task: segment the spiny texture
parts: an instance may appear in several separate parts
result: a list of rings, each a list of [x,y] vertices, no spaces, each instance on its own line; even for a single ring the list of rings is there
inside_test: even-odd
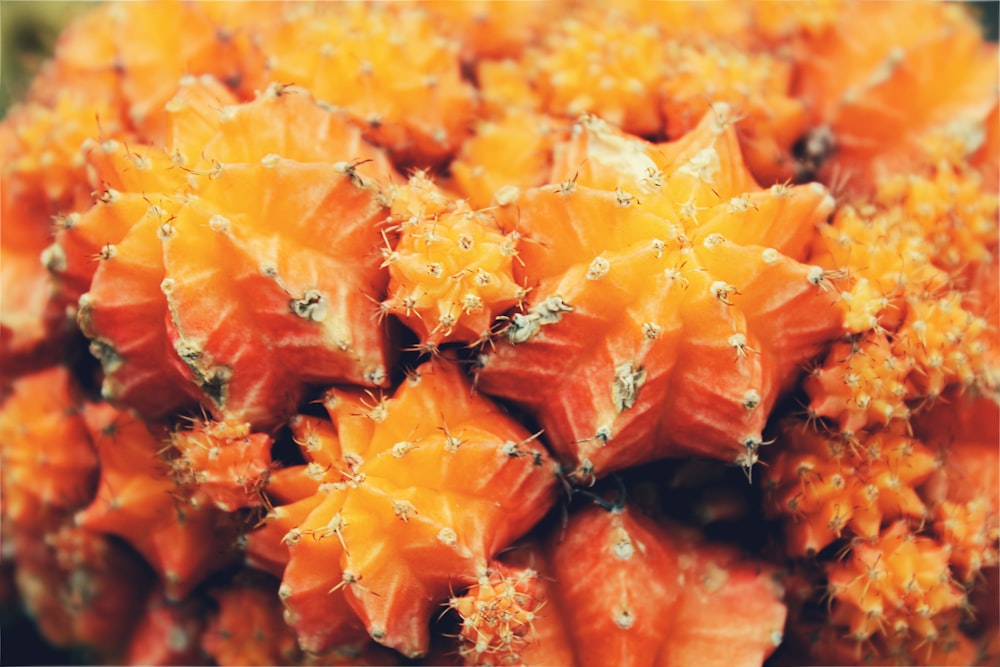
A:
[[[845,270],[848,278],[840,295],[845,329],[853,338],[832,348],[823,364],[815,369],[805,386],[811,398],[809,409],[814,416],[833,419],[846,434],[908,416],[913,406],[938,397],[952,384],[995,395],[998,389],[998,349],[996,324],[988,319],[996,309],[996,289],[968,289],[989,280],[997,257],[998,197],[981,189],[979,174],[963,164],[941,161],[918,173],[883,180],[873,203],[840,209],[831,224],[822,230],[822,251],[816,260]]]
[[[939,453],[942,464],[940,471],[929,482],[926,493],[933,508],[933,531],[948,548],[950,564],[958,580],[967,584],[981,577],[984,569],[996,567],[1000,561],[1000,452],[996,445],[1000,438],[1000,408],[988,398],[949,395],[947,399],[951,404],[943,403],[918,418],[915,427],[918,434]]]
[[[532,642],[538,641],[534,624],[543,603],[539,596],[539,573],[529,568],[511,568],[502,563],[496,563],[481,574],[476,583],[463,596],[452,598],[448,606],[455,610],[461,620],[460,652],[467,664],[486,665],[516,664],[522,662],[522,652]]]
[[[177,454],[170,462],[174,474],[180,485],[197,488],[191,499],[197,505],[214,505],[225,512],[262,504],[261,491],[267,480],[272,466],[271,455],[272,438],[265,433],[251,433],[248,423],[198,421],[189,429],[178,430],[171,435],[170,442]]]
[[[948,549],[931,538],[912,534],[904,521],[893,524],[872,541],[858,541],[847,559],[827,567],[829,595],[833,601],[832,622],[841,627],[849,638],[860,643],[877,632],[889,638],[889,642],[915,648],[922,646],[927,657],[937,652],[961,651],[972,657],[975,651],[956,632],[960,608],[966,604],[964,592],[951,577],[947,569]]]
[[[399,238],[394,247],[387,244],[383,251],[383,265],[388,267],[390,276],[387,300],[382,303],[383,310],[398,317],[420,336],[420,346],[433,352],[441,342],[475,343],[489,339],[495,318],[522,300],[526,292],[514,281],[513,266],[517,259],[520,236],[516,231],[501,229],[489,210],[475,211],[465,201],[452,199],[436,188],[426,174],[418,174],[394,192],[388,231],[398,233]]]
[[[407,655],[423,655],[428,649],[427,625],[437,601],[447,598],[449,589],[459,582],[474,580],[477,570],[545,515],[554,497],[554,466],[532,435],[488,400],[472,395],[469,383],[452,364],[434,363],[419,367],[390,398],[356,390],[333,390],[323,400],[333,422],[303,415],[292,420],[292,428],[309,464],[275,472],[276,506],[269,520],[287,531],[281,539],[289,546],[288,564],[283,573],[281,595],[301,646],[308,651],[323,651],[354,636],[359,625],[374,639]],[[261,536],[264,553],[277,547],[272,530]]]
[[[237,517],[224,513],[213,507],[201,507],[191,502],[189,494],[171,476],[169,463],[159,455],[165,435],[152,433],[148,426],[134,416],[104,404],[85,407],[85,417],[97,450],[101,468],[101,478],[94,500],[75,516],[77,524],[98,532],[116,535],[126,540],[146,559],[164,581],[167,597],[176,600],[182,599],[209,574],[227,567],[237,559],[236,540],[240,525]]]
[[[807,114],[805,104],[790,95],[793,71],[790,61],[768,52],[750,53],[722,44],[714,45],[676,45],[668,54],[671,71],[661,85],[662,106],[667,136],[672,139],[679,138],[694,128],[713,103],[727,103],[733,108],[734,122],[748,168],[760,182],[782,182],[794,177],[793,145],[807,129]]]
[[[44,267],[60,267],[67,261],[64,255],[48,248],[52,240],[52,217],[83,209],[89,205],[89,189],[86,185],[85,164],[80,145],[100,130],[94,109],[71,100],[59,100],[50,107],[32,103],[21,104],[11,110],[0,127],[0,211],[5,231],[0,239],[0,355],[3,376],[30,371],[58,359],[56,352],[68,337],[70,317],[60,303],[52,298],[54,287]],[[107,132],[118,133],[122,128],[109,119],[104,123]],[[106,108],[102,105],[95,112],[99,117]]]
[[[811,431],[805,424],[789,423],[781,433],[783,448],[769,463],[767,478],[775,481],[768,500],[776,512],[786,518],[786,550],[795,555],[816,554],[838,539],[856,536],[867,539],[877,538],[884,523],[902,517],[924,520],[930,512],[916,490],[941,466],[933,451],[907,433],[904,423],[896,422],[893,429],[861,435],[852,441],[836,435],[827,436]]]
[[[103,4],[68,28],[24,99],[0,123],[0,601],[32,615],[49,642],[73,646],[72,660],[135,664],[500,664],[559,665],[1000,664],[1000,446],[1000,156],[997,46],[985,43],[959,4],[851,0],[678,2],[561,0],[554,2],[164,2]]]
[[[79,321],[105,371],[104,396],[156,417],[197,399],[218,417],[272,425],[299,399],[304,383],[345,381],[377,386],[386,382],[388,358],[386,332],[372,317],[371,299],[380,296],[387,281],[378,267],[382,203],[353,162],[371,159],[373,168],[384,158],[366,146],[341,117],[317,105],[304,90],[274,86],[252,103],[240,105],[210,80],[187,80],[170,104],[173,138],[165,151],[108,143],[95,148],[95,165],[105,186],[98,203],[59,236],[64,248],[73,247],[77,258],[90,246],[99,260],[88,291],[80,296]]]
[[[584,479],[653,459],[683,453],[712,456],[752,468],[768,414],[781,392],[795,380],[800,368],[841,326],[826,271],[801,263],[809,240],[832,210],[832,200],[822,187],[758,187],[745,169],[726,106],[707,114],[697,129],[676,142],[654,145],[617,133],[593,118],[576,126],[573,139],[560,147],[551,185],[523,192],[495,214],[523,235],[517,270],[530,291],[522,312],[513,314],[501,340],[480,358],[478,388],[525,404],[537,415],[553,447]]]
[[[462,618],[463,652],[468,664],[689,665],[755,665],[771,654],[781,641],[786,611],[780,599],[782,591],[774,572],[755,562],[742,562],[736,551],[703,542],[678,527],[660,525],[634,508],[607,509],[592,506],[572,514],[563,532],[543,548],[527,546],[525,553],[511,552],[516,569],[497,563],[464,597],[451,602]],[[509,620],[500,610],[508,608]]]

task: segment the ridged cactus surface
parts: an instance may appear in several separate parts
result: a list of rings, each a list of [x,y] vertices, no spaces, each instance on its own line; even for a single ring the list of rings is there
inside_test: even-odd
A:
[[[96,664],[723,666],[1000,664],[1000,60],[963,4],[856,0],[673,2],[234,2],[174,0],[96,4],[67,25],[35,78],[0,122],[0,597],[5,649],[19,645],[7,622],[24,616],[67,663]]]

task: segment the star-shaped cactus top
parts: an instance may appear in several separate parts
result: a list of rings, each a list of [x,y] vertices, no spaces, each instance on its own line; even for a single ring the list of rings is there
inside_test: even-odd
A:
[[[692,133],[675,142],[655,145],[612,131],[599,121],[587,118],[578,125],[572,140],[557,150],[552,185],[529,190],[496,213],[522,235],[520,279],[530,291],[524,312],[513,315],[501,340],[481,357],[477,384],[482,390],[521,402],[535,412],[555,450],[584,477],[596,471],[601,474],[656,458],[683,453],[713,456],[749,466],[754,462],[767,416],[780,392],[794,380],[801,365],[840,331],[840,317],[830,293],[830,275],[801,262],[816,228],[832,212],[833,198],[818,184],[760,189],[745,168],[726,106],[716,106]]]
[[[273,85],[252,103],[241,104],[212,80],[188,78],[166,108],[173,119],[166,151],[107,142],[94,148],[90,162],[104,192],[94,207],[59,234],[58,242],[73,255],[66,267],[80,267],[88,247],[99,260],[88,291],[80,297],[79,321],[105,367],[105,396],[155,416],[197,399],[220,418],[261,425],[274,423],[291,410],[305,383],[353,382],[370,386],[385,384],[389,362],[385,329],[370,316],[387,283],[377,249],[383,242],[379,227],[385,217],[380,193],[362,174],[388,175],[391,171],[381,152],[363,144],[359,133],[340,116],[318,105],[304,90]],[[73,268],[76,285],[87,283],[87,269]]]
[[[428,625],[438,603],[446,600],[455,586],[471,583],[487,561],[534,525],[552,506],[556,481],[554,465],[532,435],[489,400],[473,394],[468,380],[457,367],[438,361],[420,366],[390,398],[358,390],[333,390],[323,400],[333,422],[305,415],[294,417],[291,426],[309,464],[275,472],[270,485],[287,504],[277,506],[264,528],[268,537],[261,542],[252,535],[249,552],[273,550],[278,539],[290,545],[290,555],[280,591],[302,647],[310,651],[322,651],[350,638],[359,617],[372,638],[407,655],[423,655],[429,647]]]

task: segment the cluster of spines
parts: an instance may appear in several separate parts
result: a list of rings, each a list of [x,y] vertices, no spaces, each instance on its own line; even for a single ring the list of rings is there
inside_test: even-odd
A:
[[[386,242],[381,254],[390,276],[387,298],[380,306],[383,311],[395,315],[419,335],[422,349],[436,350],[444,342],[474,344],[488,341],[496,318],[522,301],[527,291],[514,281],[513,266],[518,260],[519,235],[516,230],[501,230],[489,210],[475,210],[464,200],[454,199],[437,189],[427,174],[421,172],[411,177],[407,184],[395,190],[385,234],[399,236],[395,243]]]
[[[539,574],[530,568],[510,568],[501,563],[497,563],[480,575],[476,583],[462,596],[452,598],[448,604],[461,618],[460,639],[462,643],[461,652],[467,663],[504,665],[520,663],[519,651],[526,642],[525,636],[531,634],[540,604],[534,593]]]
[[[224,84],[214,84],[226,95],[219,117],[232,121],[236,101],[253,98],[253,87],[266,90],[261,97],[275,99],[294,91],[283,84],[267,85],[272,76],[321,89],[330,63],[345,55],[338,47],[346,45],[347,56],[356,56],[364,50],[353,33],[336,46],[324,42],[297,55],[295,37],[319,24],[339,30],[340,9],[308,9],[263,5],[239,12],[219,6],[168,2],[149,14],[125,5],[99,11],[71,31],[60,46],[60,60],[44,74],[32,95],[37,107],[22,116],[19,154],[4,171],[4,217],[19,220],[18,228],[35,227],[24,247],[15,247],[5,224],[4,267],[18,267],[31,261],[36,270],[23,273],[42,287],[31,295],[42,307],[8,327],[11,301],[5,291],[4,343],[31,332],[26,345],[20,344],[11,360],[19,364],[31,349],[26,367],[47,363],[36,344],[40,341],[56,342],[64,312],[75,313],[77,296],[88,291],[95,267],[121,258],[123,247],[102,237],[125,220],[116,220],[106,211],[133,208],[139,213],[131,218],[152,216],[165,237],[177,229],[168,218],[182,208],[191,206],[200,183],[219,177],[222,163],[201,158],[205,135],[198,127],[199,121],[170,125],[187,102],[183,94],[166,103],[180,86],[191,94],[192,73],[212,73]],[[441,179],[471,201],[474,212],[493,204],[521,214],[521,192],[548,182],[562,196],[569,196],[587,186],[588,160],[565,159],[568,151],[554,147],[568,129],[568,119],[579,111],[610,112],[611,120],[627,121],[630,131],[645,127],[650,137],[677,131],[682,123],[635,116],[634,110],[667,115],[670,105],[721,93],[702,88],[704,77],[695,77],[691,87],[669,92],[661,85],[664,74],[649,66],[655,59],[632,48],[611,48],[582,57],[572,49],[557,71],[544,72],[575,30],[594,28],[592,38],[601,42],[601,26],[585,11],[583,20],[554,26],[556,37],[543,39],[543,19],[550,7],[522,23],[519,8],[505,6],[517,24],[495,24],[489,40],[464,41],[466,50],[458,54],[457,45],[462,39],[453,28],[448,39],[427,40],[427,31],[437,18],[458,14],[482,28],[501,15],[483,18],[484,9],[441,7],[431,3],[419,9],[381,9],[371,15],[355,6],[346,10],[356,26],[376,27],[378,48],[386,47],[387,59],[377,52],[369,59],[348,58],[347,66],[366,91],[353,97],[359,104],[343,103],[343,112],[373,141],[387,148],[398,165],[427,162],[439,166],[454,157],[452,179]],[[995,337],[996,321],[988,315],[996,300],[995,286],[991,287],[989,266],[996,261],[996,197],[975,197],[991,184],[979,182],[972,171],[942,162],[933,178],[912,177],[904,184],[897,178],[880,191],[876,206],[901,210],[886,226],[898,225],[899,220],[917,221],[923,228],[923,245],[900,247],[888,242],[880,223],[870,224],[876,213],[862,206],[857,210],[863,225],[875,226],[878,235],[866,237],[838,221],[828,229],[849,230],[851,248],[883,245],[904,259],[901,266],[880,258],[870,262],[839,259],[809,272],[806,279],[814,286],[826,291],[846,266],[850,280],[842,302],[857,309],[848,315],[849,340],[835,347],[821,367],[811,377],[810,418],[836,421],[840,434],[826,438],[829,459],[823,463],[874,476],[872,465],[844,464],[845,454],[837,447],[871,451],[871,439],[902,437],[903,421],[957,385],[973,391],[996,392],[997,380]],[[771,2],[746,7],[720,6],[649,5],[629,2],[616,16],[612,29],[627,28],[642,20],[654,26],[632,34],[682,40],[671,45],[673,57],[681,53],[698,62],[700,56],[710,61],[705,67],[741,67],[743,59],[715,60],[707,40],[723,37],[747,52],[755,62],[774,62],[758,48],[791,45],[798,61],[824,62],[823,45],[851,32],[851,20],[835,18],[836,3],[795,7],[777,17]],[[155,461],[157,481],[173,476],[169,493],[175,497],[178,525],[188,524],[192,509],[215,504],[213,511],[226,512],[246,502],[257,503],[267,474],[268,435],[246,431],[241,418],[227,423],[199,422],[193,428],[176,431],[170,444],[161,440],[168,431],[157,431],[158,453],[149,445],[143,452]],[[849,113],[833,112],[821,96],[841,97],[842,108],[857,110],[884,93],[906,89],[907,76],[945,41],[940,37],[948,31],[932,34],[931,47],[887,52],[860,85],[837,91],[837,83],[811,99],[813,133],[801,153],[800,178],[814,166],[830,175],[834,169],[857,170],[855,139],[869,136]],[[996,562],[996,512],[990,504],[968,499],[951,498],[930,503],[934,534],[951,548],[952,565],[962,581],[971,581],[980,568]],[[785,96],[788,82],[779,75],[769,97],[755,90],[734,104],[737,113],[750,112],[750,117],[736,120],[742,147],[751,161],[755,146],[780,147],[767,153],[782,169],[788,168],[788,136],[774,137],[775,126],[787,129],[797,124],[753,119],[753,109],[780,107]],[[973,151],[974,167],[989,175],[989,148],[997,133],[987,126],[985,140],[978,144],[978,125],[984,105],[973,99],[969,115],[958,109],[958,121],[933,137],[919,136],[920,145],[962,156]],[[183,391],[168,397],[167,413],[179,405],[203,401],[217,408],[228,379],[216,366],[195,357],[205,351],[181,344],[182,373],[194,373],[200,384],[200,393]],[[654,379],[652,367],[633,361],[616,365],[603,383],[612,405],[620,412],[635,414],[638,397],[649,393]],[[508,314],[505,334],[510,341],[543,329],[579,307],[553,297]],[[587,102],[585,89],[593,82],[579,72],[616,72],[624,66],[634,75],[651,75],[640,87],[626,77],[617,77],[610,88],[624,82],[627,99],[634,92],[642,101],[620,111],[620,100],[598,94],[593,103]],[[963,37],[955,58],[930,58],[941,63],[967,62],[970,81],[987,71],[971,54],[968,26],[951,11],[921,10],[913,13],[921,20],[944,16],[947,28]],[[92,348],[112,376],[129,360],[93,326],[94,301],[83,299],[81,323],[94,338]],[[398,56],[402,47],[413,40],[429,43],[427,69],[415,92],[405,87],[415,79],[410,71],[397,78],[391,65],[407,60]],[[481,150],[491,150],[486,140],[477,153],[475,144],[495,131],[497,141],[511,140],[525,133],[528,127],[533,140],[513,153],[521,162],[489,165]],[[310,321],[322,319],[328,308],[327,294],[307,292],[288,296],[290,312]],[[255,452],[245,464],[249,475],[217,475],[222,490],[210,488],[221,465],[212,455],[241,457],[237,450],[247,437],[254,443]],[[361,173],[372,173],[387,181],[395,178],[389,165],[376,159],[366,165],[357,160],[338,162],[340,171],[354,182],[362,181]],[[750,428],[744,435],[736,462],[749,467],[756,462],[763,435]],[[710,154],[695,155],[678,171],[690,176],[711,176],[715,167]],[[394,115],[393,100],[412,92],[406,99],[432,99],[419,107],[430,112],[429,119],[419,114]],[[768,413],[770,404],[757,386],[740,393],[744,410]],[[518,71],[518,63],[527,63],[537,86],[504,87],[503,75]],[[745,333],[735,332],[726,343],[739,359],[759,352]],[[892,473],[878,473],[892,491],[879,495],[897,498],[905,516],[925,518],[913,502],[898,499]],[[823,67],[803,69],[796,63],[797,94],[810,89],[809,79],[824,80]],[[585,268],[599,281],[617,269],[600,251]],[[717,281],[707,286],[723,300],[739,303],[745,295],[727,281]],[[629,187],[612,186],[617,203],[625,209],[643,202]],[[916,121],[932,120],[937,109],[956,110],[947,94],[926,103],[927,113]],[[223,450],[206,442],[206,434],[233,428],[237,432]],[[612,431],[601,426],[585,440],[600,450],[607,446]],[[481,96],[456,75],[458,63],[476,73]],[[231,229],[232,216],[207,217],[210,230],[219,234]],[[703,202],[690,200],[678,208],[681,218],[698,219]],[[57,278],[58,291],[52,301],[46,275],[37,271],[39,253],[45,266]],[[76,130],[82,126],[101,139],[76,150]],[[181,137],[187,144],[162,155],[144,145],[168,143]],[[179,31],[162,30],[168,23],[189,25],[183,45],[175,40]],[[285,167],[287,163],[270,152],[259,159],[267,167]],[[283,525],[285,507],[276,507],[266,528]],[[52,245],[47,222],[49,215],[57,215],[57,242]],[[556,95],[553,87],[575,79],[579,89]],[[659,325],[644,321],[643,334],[649,338],[664,332]],[[870,535],[861,525],[878,519],[858,518],[847,530]],[[288,488],[280,478],[269,485],[275,500]],[[262,265],[263,274],[281,286],[286,277]],[[151,294],[170,296],[174,284],[162,281]],[[514,91],[518,110],[501,111],[504,99]],[[78,505],[71,494],[60,498],[60,513]],[[87,192],[97,190],[98,205],[86,214]],[[95,442],[107,444],[106,423],[93,434]],[[936,269],[910,270],[924,258],[938,265]],[[12,182],[19,188],[16,210],[9,209]],[[744,197],[734,197],[729,207],[746,209],[750,205]],[[149,192],[175,192],[170,198],[148,201]],[[499,73],[493,99],[488,92],[490,73]],[[23,202],[29,200],[43,203],[26,217]],[[123,464],[126,470],[147,470],[139,459]],[[365,407],[377,416],[383,403],[374,399]],[[107,452],[98,447],[102,467],[112,468]],[[904,235],[916,237],[918,225],[906,222]],[[108,395],[120,398],[125,394],[110,381]],[[4,446],[5,464],[17,459],[18,454]],[[594,473],[593,462],[585,457],[579,470]],[[60,476],[47,463],[42,470],[46,479]],[[179,596],[177,576],[169,576],[173,597]],[[411,516],[407,505],[399,504],[395,517]],[[300,394],[290,397],[277,412],[290,409]],[[492,117],[488,122],[470,126],[477,114]],[[671,174],[652,172],[646,176],[651,183]],[[365,296],[379,302],[386,296],[375,289]],[[510,440],[513,454],[525,451],[522,443]],[[922,478],[925,472],[922,457],[913,478]],[[63,79],[76,79],[86,85],[65,87]],[[162,556],[148,556],[160,570],[165,562]],[[687,285],[689,266],[675,275]],[[384,246],[389,253],[400,250],[394,239]],[[92,119],[94,104],[100,104],[99,125]],[[75,472],[71,483],[78,485],[88,477]],[[827,149],[833,144],[841,149],[832,161]],[[377,22],[393,23],[395,30],[382,31]],[[825,504],[824,512],[839,521],[840,515]],[[19,372],[20,366],[8,365],[4,356],[4,371]],[[884,638],[883,651],[893,652],[892,640]],[[776,185],[773,192],[787,195],[791,188]],[[552,160],[563,161],[554,173],[548,169]],[[518,289],[535,287],[530,280],[521,280]],[[476,326],[473,337],[482,340],[484,328]],[[383,379],[376,373],[366,378],[376,385]],[[661,54],[661,45],[646,43],[648,49]],[[387,211],[390,197],[384,197],[380,213]],[[33,333],[25,323],[31,317],[37,325]],[[578,95],[570,105],[562,104],[567,95]],[[176,526],[164,527],[164,534],[175,535]],[[315,31],[309,35],[329,41],[330,37]],[[9,280],[5,271],[4,287],[21,282]],[[869,265],[885,270],[881,273],[869,273]],[[85,119],[72,112],[84,110],[90,116]],[[322,100],[338,93],[327,88]],[[91,510],[80,515],[98,521]],[[54,119],[58,132],[46,130]],[[137,428],[133,435],[149,443]],[[895,151],[896,165],[906,164]],[[919,657],[933,662],[933,652]],[[687,32],[682,37],[676,28],[681,24]],[[325,66],[307,72],[317,61]],[[377,259],[377,240],[370,256]],[[51,493],[41,504],[52,505]],[[836,185],[836,172],[826,180]],[[511,59],[503,61],[482,61],[499,57]],[[764,249],[762,258],[776,256]],[[997,107],[994,100],[992,116],[995,120]],[[887,510],[882,519],[896,515]],[[146,389],[163,379],[160,375]],[[574,169],[585,175],[578,180]],[[399,21],[383,21],[388,15]],[[5,512],[11,506],[5,496]],[[970,297],[973,288],[981,295]],[[399,443],[421,444],[404,439]]]
[[[892,430],[859,434],[850,438],[813,432],[799,424],[789,424],[780,437],[786,448],[769,461],[768,479],[775,481],[768,500],[775,512],[786,517],[787,550],[794,555],[816,555],[835,541],[855,536],[865,539],[876,539],[885,522],[905,517],[920,521],[929,518],[929,510],[916,491],[939,467],[940,463],[935,454],[922,443],[907,434],[903,422],[896,422]]]

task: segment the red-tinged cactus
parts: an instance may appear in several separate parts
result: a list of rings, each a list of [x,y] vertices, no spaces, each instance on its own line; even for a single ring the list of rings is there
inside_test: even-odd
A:
[[[653,145],[611,131],[591,118],[577,126],[572,142],[558,150],[554,179],[562,184],[523,191],[513,205],[496,209],[495,215],[524,237],[515,274],[530,290],[523,312],[514,314],[500,341],[481,357],[477,383],[483,391],[521,402],[537,415],[554,449],[584,477],[683,452],[725,459],[750,469],[755,461],[767,417],[779,394],[797,378],[801,366],[841,329],[832,294],[832,277],[821,269],[800,263],[814,230],[832,210],[832,200],[822,187],[776,187],[761,191],[743,165],[735,132],[722,107],[707,115],[696,131],[673,143]]]
[[[558,531],[544,550],[531,548],[529,554],[511,554],[518,562],[531,563],[512,570],[498,564],[462,597],[451,602],[462,618],[462,650],[475,664],[684,665],[761,665],[781,642],[786,613],[775,572],[747,559],[729,547],[702,543],[696,535],[677,527],[661,525],[630,507],[605,508],[594,506],[572,514],[564,530]],[[512,638],[476,646],[479,639],[494,641],[493,633],[504,624],[489,625],[486,618],[509,597],[517,631]]]
[[[359,135],[339,116],[320,107],[302,90],[273,86],[254,102],[237,106],[210,82],[191,79],[169,105],[178,138],[155,161],[118,144],[97,148],[124,156],[94,162],[132,184],[133,195],[109,187],[93,211],[76,220],[59,241],[78,255],[101,236],[96,227],[124,234],[91,251],[100,259],[88,291],[80,297],[79,323],[106,370],[104,396],[155,417],[198,399],[219,418],[271,425],[292,408],[306,383],[340,381],[377,385],[387,382],[388,334],[372,317],[371,299],[381,297],[387,278],[379,266],[381,198],[354,161],[372,159],[371,169],[389,168],[377,151],[362,146]],[[181,189],[155,194],[144,188],[148,183]],[[262,131],[270,122],[284,129],[280,132]],[[161,178],[155,172],[162,167],[169,173]],[[152,169],[150,176],[132,174]]]
[[[43,531],[20,525],[12,537],[13,549],[17,564],[15,580],[21,602],[27,612],[36,622],[42,635],[53,645],[69,648],[82,648],[90,652],[90,658],[96,662],[109,664],[120,659],[152,580],[152,574],[139,557],[109,537],[64,521]]]
[[[865,539],[876,539],[884,523],[903,517],[925,520],[931,515],[918,490],[939,468],[940,464],[935,453],[922,443],[906,434],[906,422],[896,421],[890,429],[874,433],[861,433],[848,437],[823,435],[809,429],[807,424],[791,422],[785,425],[778,439],[779,452],[767,462],[768,510],[785,520],[785,548],[791,556],[814,555],[836,540],[858,536]]]
[[[56,360],[71,330],[65,306],[52,300],[53,285],[43,265],[58,268],[66,263],[65,255],[49,248],[52,238],[52,218],[85,208],[89,203],[89,189],[86,182],[84,156],[80,146],[99,130],[94,108],[83,106],[66,96],[54,102],[52,107],[27,103],[14,107],[0,124],[0,213],[4,222],[4,232],[0,241],[0,360],[3,375],[11,375],[37,369]],[[107,132],[120,132],[121,128],[108,121]]]
[[[517,259],[519,237],[516,232],[498,227],[489,210],[475,211],[463,200],[454,200],[438,190],[426,174],[418,173],[393,193],[389,231],[398,233],[398,242],[382,251],[390,276],[387,299],[381,303],[383,311],[395,315],[419,335],[421,348],[434,350],[443,342],[474,343],[488,339],[495,317],[522,301],[526,291],[514,281],[513,266]]]
[[[554,466],[530,433],[486,399],[477,397],[458,369],[441,361],[422,366],[390,397],[379,398],[356,390],[332,390],[324,400],[334,422],[299,415],[292,422],[292,430],[309,462],[295,481],[274,475],[291,492],[299,484],[297,496],[309,504],[304,520],[283,536],[290,553],[280,592],[287,608],[287,618],[305,651],[321,652],[350,636],[360,618],[370,637],[407,655],[425,654],[429,646],[428,627],[436,602],[445,599],[456,584],[471,582],[490,558],[542,518],[555,496]]]
[[[978,580],[983,569],[995,567],[1000,559],[1000,451],[996,445],[1000,440],[1000,408],[990,398],[949,394],[943,402],[919,417],[913,429],[937,452],[942,463],[940,469],[926,486],[925,492],[933,509],[933,530],[942,542],[950,548],[950,562],[959,580],[967,584]]]
[[[95,531],[120,536],[141,553],[164,581],[166,594],[170,599],[182,599],[206,576],[235,562],[239,556],[236,545],[240,524],[238,517],[225,514],[213,507],[200,507],[190,502],[187,489],[179,486],[172,475],[169,462],[160,456],[168,434],[156,432],[132,414],[118,411],[105,404],[87,406],[84,411],[101,466],[100,480],[94,501],[75,515],[78,524]]]
[[[226,512],[261,505],[262,491],[272,467],[271,450],[273,439],[267,433],[251,432],[249,424],[222,421],[197,420],[191,428],[175,431],[169,440],[177,455],[169,462],[180,485],[193,489],[190,500],[197,505],[213,505]]]
[[[238,59],[240,49],[234,34],[215,21],[202,3],[171,0],[146,6],[126,2],[105,4],[79,20],[64,33],[56,46],[54,59],[35,83],[30,93],[32,99],[49,102],[71,90],[80,105],[110,104],[114,113],[102,118],[103,122],[120,123],[135,130],[147,141],[163,141],[168,122],[163,106],[175,94],[178,81],[185,75],[211,74],[224,81],[239,84],[244,66]]]
[[[975,152],[983,138],[988,115],[997,103],[998,64],[996,46],[984,43],[979,30],[962,6],[928,2],[913,3],[907,13],[880,2],[851,2],[838,12],[837,20],[801,43],[795,57],[798,64],[794,93],[811,108],[813,132],[805,143],[804,162],[820,166],[819,175],[824,182],[840,182],[842,187],[859,193],[869,192],[884,177],[920,164],[935,133],[953,136],[965,144],[966,154]],[[907,100],[905,112],[898,103],[901,99]]]
[[[277,594],[278,582],[266,576],[256,576],[251,572],[245,572],[235,578],[232,584],[223,588],[214,588],[209,593],[218,607],[211,616],[201,638],[201,647],[218,665],[284,665],[297,664],[301,658],[293,630],[283,620],[281,602]]]
[[[227,3],[175,0],[101,6],[68,29],[26,98],[0,125],[0,495],[0,604],[16,595],[49,638],[91,659],[132,664],[378,664],[462,662],[480,664],[995,664],[1000,650],[997,586],[1000,555],[1000,310],[997,57],[956,4],[848,1],[672,3],[620,0],[613,10],[588,2]],[[577,488],[601,507],[554,507],[559,494],[619,470],[629,506]],[[71,374],[91,396],[98,385],[108,400],[83,406]],[[765,457],[765,484],[738,484]],[[157,580],[145,614],[136,612],[149,580]],[[775,570],[748,558],[733,542],[773,561]],[[420,353],[434,359],[407,378]]]
[[[309,88],[318,100],[343,109],[375,144],[385,147],[399,163],[432,165],[451,158],[468,132],[475,108],[474,90],[462,77],[458,41],[442,35],[432,15],[418,7],[392,4],[351,4],[335,3],[313,7],[299,6],[285,12],[281,19],[260,30],[258,43],[266,58],[266,68],[250,77],[255,88],[262,89],[272,83],[292,83]]]
[[[0,407],[0,480],[2,484],[2,518],[4,523],[17,529],[44,530],[90,502],[96,487],[98,472],[98,460],[90,434],[80,413],[81,399],[80,392],[68,369],[61,366],[54,367],[18,378]]]
[[[211,665],[211,658],[202,650],[201,641],[211,611],[205,599],[194,595],[178,602],[167,597],[161,586],[149,593],[145,607],[138,615],[135,628],[121,663],[131,665],[154,665],[166,667],[170,665]]]

